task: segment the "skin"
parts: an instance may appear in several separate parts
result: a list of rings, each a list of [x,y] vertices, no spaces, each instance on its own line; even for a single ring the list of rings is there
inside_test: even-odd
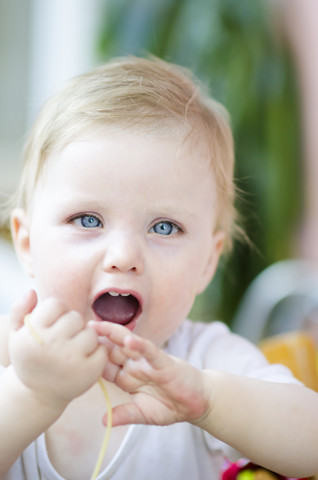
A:
[[[318,462],[315,450],[318,438],[318,421],[313,413],[318,407],[317,394],[301,386],[273,384],[214,371],[199,371],[185,362],[164,353],[160,348],[187,316],[196,294],[202,292],[212,278],[222,249],[224,234],[215,229],[218,208],[214,182],[204,151],[194,151],[178,139],[144,137],[125,132],[81,139],[71,143],[60,153],[52,154],[38,184],[29,211],[15,210],[12,216],[12,230],[17,253],[27,273],[35,278],[38,293],[31,292],[12,308],[9,347],[11,364],[0,378],[0,473],[5,472],[28,444],[45,430],[50,460],[59,473],[67,478],[86,479],[91,474],[103,433],[93,420],[105,410],[96,382],[103,374],[114,408],[114,429],[104,465],[111,459],[123,438],[127,424],[138,423],[167,425],[177,422],[191,422],[228,443],[256,462],[290,476],[304,476],[318,471]],[[141,313],[131,329],[98,320],[92,308],[95,298],[106,290],[132,292],[141,300]],[[44,341],[40,346],[23,323],[24,316],[31,312],[32,326]],[[248,424],[250,435],[241,435]],[[70,450],[75,443],[79,449],[75,452]],[[259,421],[250,424],[251,415]],[[9,363],[4,351],[3,363]],[[78,425],[85,418],[85,426]]]

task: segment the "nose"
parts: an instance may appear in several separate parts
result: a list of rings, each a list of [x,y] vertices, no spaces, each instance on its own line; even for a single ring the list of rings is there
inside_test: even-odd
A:
[[[123,233],[110,235],[106,243],[103,264],[103,269],[108,272],[121,272],[123,273],[132,272],[136,274],[141,274],[144,269],[143,255],[141,246],[135,238],[126,232],[121,232]]]

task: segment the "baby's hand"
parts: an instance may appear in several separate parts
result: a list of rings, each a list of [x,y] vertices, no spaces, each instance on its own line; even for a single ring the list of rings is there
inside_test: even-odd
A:
[[[36,298],[34,292],[22,300],[11,310],[11,329],[9,344],[10,359],[14,369],[21,382],[43,401],[53,406],[67,405],[72,399],[83,393],[93,385],[101,375],[106,361],[106,351],[104,346],[99,343],[97,333],[91,328],[87,328],[81,315],[77,312],[68,310],[62,302],[54,298],[46,299],[33,310],[29,319],[31,327],[43,343],[38,343],[31,329],[23,324],[24,316],[33,309],[36,303]]]
[[[186,421],[196,423],[207,411],[209,407],[209,391],[206,387],[205,374],[183,361],[167,354],[156,346],[150,341],[141,338],[119,325],[99,322],[91,322],[99,335],[106,336],[111,343],[107,347],[109,351],[109,360],[103,374],[105,379],[114,383],[131,395],[132,402],[116,406],[113,410],[113,425],[120,425],[137,423],[158,425],[167,425],[178,422]]]

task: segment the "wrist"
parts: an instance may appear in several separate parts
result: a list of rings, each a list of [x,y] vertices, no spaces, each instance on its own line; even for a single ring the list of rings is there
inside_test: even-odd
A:
[[[217,377],[219,372],[215,372],[211,370],[202,370],[200,372],[202,379],[202,407],[203,413],[194,421],[192,423],[197,426],[207,431],[212,420],[214,410],[216,394],[217,386]]]
[[[6,390],[13,402],[24,406],[25,409],[33,409],[32,411],[45,414],[46,415],[53,418],[53,421],[59,417],[66,407],[68,403],[64,399],[56,398],[52,398],[44,392],[37,391],[26,385],[19,377],[11,364],[6,370],[3,376],[3,380],[6,384]]]

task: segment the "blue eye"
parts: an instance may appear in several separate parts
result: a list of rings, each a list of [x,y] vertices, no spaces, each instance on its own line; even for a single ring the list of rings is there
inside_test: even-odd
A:
[[[167,221],[161,221],[163,222],[159,222],[153,226],[150,230],[150,231],[160,235],[168,236],[172,234],[178,233],[180,230],[176,225],[171,222]]]
[[[83,215],[78,217],[73,220],[75,224],[80,226],[84,228],[97,228],[102,226],[102,224],[100,220],[96,217],[92,215]]]

